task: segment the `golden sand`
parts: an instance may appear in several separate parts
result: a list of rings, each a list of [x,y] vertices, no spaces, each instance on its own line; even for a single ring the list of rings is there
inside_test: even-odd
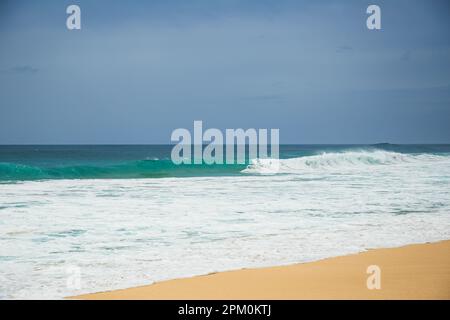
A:
[[[369,250],[358,254],[332,258],[314,262],[277,267],[230,271],[189,278],[172,280],[134,288],[77,296],[76,299],[450,299],[450,241],[412,245],[399,248]],[[380,268],[380,289],[369,290],[367,286],[368,273],[367,268],[373,264]]]

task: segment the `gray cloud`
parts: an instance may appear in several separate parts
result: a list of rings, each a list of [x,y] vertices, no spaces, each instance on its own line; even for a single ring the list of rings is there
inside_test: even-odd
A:
[[[280,94],[266,94],[262,95],[248,96],[243,97],[243,100],[255,100],[270,101],[279,100],[283,99],[283,96]]]
[[[36,68],[29,65],[18,65],[20,66],[15,66],[7,69],[3,71],[3,73],[16,74],[23,74],[28,75],[35,74],[40,70]]]
[[[367,31],[365,7],[359,0],[341,2],[302,0],[256,1],[216,1],[194,0],[188,4],[183,0],[128,2],[115,0],[101,1],[78,0],[83,12],[82,32],[69,32],[65,25],[65,12],[58,1],[35,2],[15,0],[3,15],[1,23],[8,22],[0,32],[0,143],[169,143],[173,128],[192,126],[192,120],[201,119],[211,127],[222,128],[280,128],[282,143],[357,143],[387,141],[392,142],[448,142],[450,136],[449,115],[450,53],[449,20],[440,10],[438,1],[412,0],[380,1],[383,13],[383,31]],[[432,93],[421,89],[435,87],[445,88]]]
[[[411,50],[408,50],[406,51],[401,55],[400,60],[406,62],[410,61],[411,60],[411,56],[412,54]]]
[[[353,47],[347,45],[344,45],[337,47],[336,50],[337,53],[349,52],[353,50]]]

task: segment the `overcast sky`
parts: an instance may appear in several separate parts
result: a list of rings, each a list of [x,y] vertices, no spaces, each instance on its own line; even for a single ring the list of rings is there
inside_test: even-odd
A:
[[[194,120],[203,120],[206,128],[279,128],[281,143],[450,143],[450,2],[445,0],[347,1],[220,0],[86,1],[2,1],[0,5],[0,144],[169,143],[172,130],[181,127],[192,128]],[[66,6],[77,3],[81,8],[82,29],[70,31],[66,28]],[[382,31],[371,31],[366,28],[368,4],[379,4],[382,15]]]

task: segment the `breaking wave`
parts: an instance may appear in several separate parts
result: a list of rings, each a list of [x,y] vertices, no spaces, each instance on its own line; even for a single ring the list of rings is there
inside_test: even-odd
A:
[[[122,179],[145,178],[180,177],[227,175],[238,174],[246,166],[240,165],[176,165],[170,160],[149,159],[147,160],[142,160],[118,163],[119,164],[101,164],[62,166],[54,166],[50,167],[36,166],[4,162],[0,162],[0,181],[16,181],[66,179]]]
[[[323,170],[360,168],[372,166],[391,165],[397,165],[409,163],[426,162],[443,160],[450,158],[442,155],[426,154],[405,154],[379,150],[373,151],[353,151],[330,153],[324,153],[316,155],[285,159],[254,159],[241,173],[258,174],[295,173],[299,173],[311,171]]]

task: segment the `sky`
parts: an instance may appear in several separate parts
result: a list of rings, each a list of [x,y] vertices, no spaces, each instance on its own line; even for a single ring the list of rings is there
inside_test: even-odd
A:
[[[280,142],[304,144],[433,143],[450,143],[450,2],[445,0],[348,1],[328,0],[160,0],[148,1],[90,0],[80,1],[52,0],[46,1],[0,0],[0,144],[137,144],[170,143],[171,132],[179,127],[193,130],[193,120],[202,120],[205,128],[276,128],[280,130]],[[381,30],[370,30],[366,28],[367,8],[372,3],[381,7]],[[71,3],[81,7],[81,30],[68,30],[66,9]]]

